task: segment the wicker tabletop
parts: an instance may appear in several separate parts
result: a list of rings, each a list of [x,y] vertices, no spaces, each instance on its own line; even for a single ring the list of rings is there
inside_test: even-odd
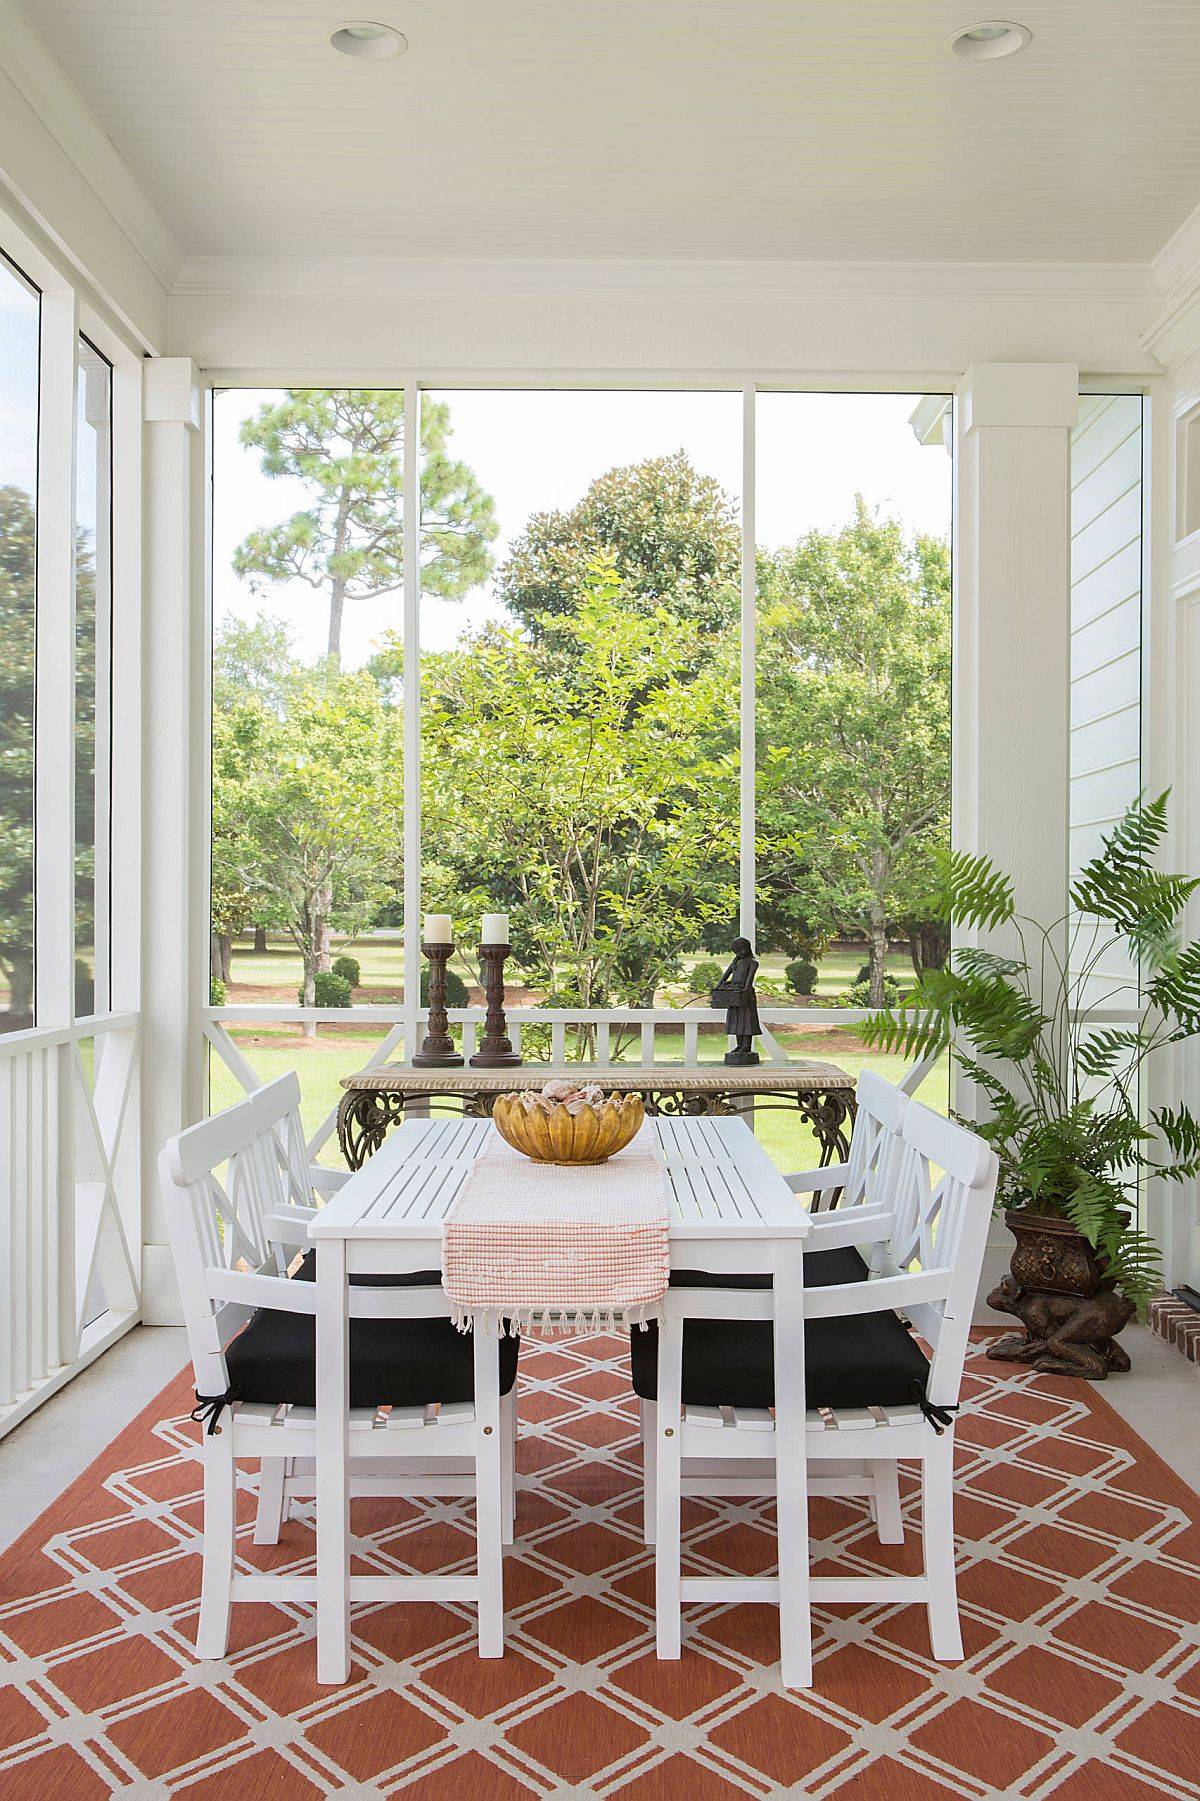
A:
[[[728,1067],[720,1063],[687,1066],[665,1062],[645,1065],[612,1066],[528,1064],[500,1070],[473,1069],[468,1066],[435,1069],[388,1064],[341,1079],[341,1086],[347,1090],[420,1094],[460,1094],[465,1090],[489,1095],[540,1087],[552,1078],[597,1082],[608,1091],[633,1092],[648,1088],[693,1093],[761,1094],[854,1089],[855,1078],[837,1065],[819,1060],[797,1059],[782,1063],[765,1062],[754,1067]]]
[[[414,1111],[426,1111],[430,1100],[457,1099],[468,1116],[487,1117],[499,1094],[539,1087],[552,1078],[599,1082],[607,1091],[640,1093],[650,1115],[732,1115],[765,1105],[795,1108],[817,1137],[824,1164],[845,1159],[853,1117],[855,1078],[835,1064],[810,1058],[745,1067],[705,1064],[554,1065],[534,1062],[504,1069],[432,1068],[389,1063],[342,1079],[343,1094],[338,1111],[338,1140],[349,1168],[357,1169],[380,1147],[389,1129]]]

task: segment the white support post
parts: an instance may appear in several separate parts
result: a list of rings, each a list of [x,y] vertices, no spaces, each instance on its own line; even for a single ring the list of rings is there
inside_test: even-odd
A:
[[[112,419],[113,468],[112,555],[111,823],[109,1005],[114,1011],[138,1013],[141,1007],[142,915],[142,711],[143,685],[142,633],[143,361],[120,356],[113,364]],[[117,1204],[126,1241],[138,1256],[141,1237],[141,1063],[137,1045],[118,1048],[103,1038],[96,1041],[97,1061],[109,1061],[115,1056],[127,1071],[130,1090],[121,1103],[125,1110],[121,1123],[109,1116],[103,1082],[98,1082],[97,1111],[103,1126],[113,1134]]]
[[[988,855],[1013,878],[1018,911],[1049,925],[1065,912],[1068,875],[1071,543],[1069,441],[1078,410],[1078,369],[1069,363],[975,365],[967,370],[958,396],[956,477],[953,832],[957,848]],[[1006,1265],[1011,1246],[1003,1226],[995,1227],[981,1286],[984,1295]],[[970,1117],[977,1106],[973,1086],[959,1080],[956,1105]],[[988,935],[998,950],[1013,950],[1012,933]]]
[[[420,1003],[421,947],[420,669],[420,448],[421,392],[416,382],[408,382],[404,389],[405,455],[403,478],[403,707],[404,800],[403,807],[404,905],[404,1060],[409,1062],[420,1043],[417,1022]]]
[[[756,797],[756,606],[757,602],[755,494],[756,392],[752,383],[743,389],[741,609],[740,652],[740,731],[739,930],[752,944],[756,942],[756,868],[755,845]]]
[[[207,893],[193,848],[196,743],[205,726],[196,703],[193,646],[201,600],[196,579],[196,510],[202,463],[200,387],[196,368],[188,357],[149,360],[144,371],[146,562],[144,827],[153,852],[146,860],[143,893],[143,1285],[143,1317],[151,1324],[182,1324],[165,1221],[160,1212],[156,1160],[163,1143],[197,1117],[201,1103],[198,1078],[201,1037],[195,1002],[197,917]]]

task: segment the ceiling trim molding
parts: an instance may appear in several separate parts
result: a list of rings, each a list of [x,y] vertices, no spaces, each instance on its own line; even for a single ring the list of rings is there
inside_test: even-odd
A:
[[[123,233],[167,291],[173,286],[184,260],[184,249],[178,238],[146,195],[79,92],[13,0],[0,0],[0,66],[119,230]]]
[[[1200,210],[1199,206],[1183,223],[1155,258],[1152,267],[1164,300],[1159,315],[1143,336],[1142,345],[1168,369],[1175,369],[1200,351]]]
[[[824,262],[747,260],[619,259],[513,260],[207,256],[188,256],[172,289],[176,296],[265,299],[387,296],[417,301],[522,298],[725,300],[891,299],[898,297],[936,300],[989,299],[1150,306],[1162,299],[1151,269],[1138,264]]]

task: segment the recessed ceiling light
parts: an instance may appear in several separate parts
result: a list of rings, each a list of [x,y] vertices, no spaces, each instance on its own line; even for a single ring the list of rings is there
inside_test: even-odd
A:
[[[351,21],[340,26],[331,33],[330,44],[337,51],[344,55],[361,59],[376,60],[392,57],[407,49],[409,43],[402,33],[387,25],[369,21]]]
[[[958,30],[947,40],[946,47],[953,54],[966,60],[986,60],[1010,56],[1026,48],[1032,40],[1032,33],[1026,26],[1009,21],[992,20]]]

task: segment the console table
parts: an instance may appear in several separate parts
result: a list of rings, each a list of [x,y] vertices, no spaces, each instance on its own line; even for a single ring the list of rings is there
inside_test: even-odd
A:
[[[598,1082],[608,1091],[640,1094],[651,1116],[733,1116],[761,1103],[795,1108],[817,1137],[823,1165],[846,1160],[854,1112],[855,1077],[831,1062],[799,1060],[732,1069],[720,1063],[693,1065],[551,1065],[534,1063],[504,1070],[475,1070],[467,1066],[437,1069],[388,1064],[344,1079],[337,1124],[340,1148],[349,1168],[357,1171],[381,1145],[388,1131],[409,1113],[424,1112],[432,1099],[459,1100],[465,1117],[489,1117],[497,1095],[540,1086],[552,1077]]]

